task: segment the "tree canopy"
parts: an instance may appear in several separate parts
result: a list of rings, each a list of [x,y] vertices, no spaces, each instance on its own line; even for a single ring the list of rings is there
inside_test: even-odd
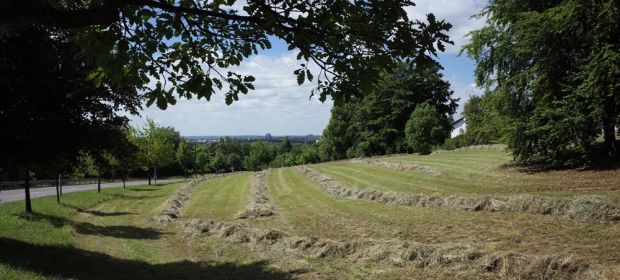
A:
[[[479,16],[488,18],[485,26],[471,33],[471,41],[463,50],[477,62],[476,75],[478,84],[486,87],[502,99],[501,113],[514,123],[509,143],[517,159],[523,162],[541,161],[557,165],[591,161],[596,152],[596,139],[603,130],[606,157],[613,158],[617,153],[614,128],[617,124],[620,111],[620,5],[618,1],[610,0],[593,1],[577,0],[533,1],[525,0],[512,1],[491,0]]]
[[[407,123],[405,128],[406,142],[413,151],[423,154],[427,154],[431,153],[434,147],[442,144],[447,137],[448,137],[449,131],[443,122],[443,117],[434,106],[426,102],[417,106],[411,115]]]
[[[92,65],[84,62],[78,54],[79,50],[76,45],[68,40],[64,32],[52,32],[38,28],[32,28],[7,36],[1,37],[0,58],[0,93],[2,97],[0,104],[0,127],[2,127],[3,143],[0,147],[0,169],[24,168],[37,171],[42,175],[70,169],[82,152],[87,152],[96,157],[106,152],[113,153],[129,144],[124,135],[123,129],[127,126],[128,118],[116,114],[120,109],[134,114],[140,107],[140,102],[134,93],[125,89],[108,86],[96,87],[86,80],[86,73],[93,69]]]
[[[397,67],[383,73],[380,80],[373,91],[363,98],[357,99],[347,104],[336,106],[332,109],[332,115],[321,139],[320,148],[323,159],[340,159],[350,157],[378,155],[390,153],[406,152],[411,150],[405,140],[405,126],[416,106],[425,102],[432,104],[441,116],[440,121],[444,130],[449,131],[453,114],[457,106],[456,101],[451,95],[450,85],[439,72],[439,66],[435,64],[429,66],[412,68],[406,64],[399,64]]]
[[[381,70],[393,68],[399,61],[408,60],[420,65],[431,62],[434,55],[450,41],[445,33],[451,25],[437,19],[430,13],[425,20],[410,20],[404,8],[415,4],[410,0],[374,1],[324,0],[249,0],[239,4],[232,0],[201,1],[197,0],[24,0],[20,1],[3,1],[0,5],[0,33],[18,32],[23,25],[35,25],[72,31],[73,37],[81,46],[83,55],[97,66],[88,77],[97,83],[107,83],[142,91],[150,104],[156,103],[159,108],[166,108],[168,104],[175,104],[177,97],[210,99],[216,91],[223,90],[228,104],[254,88],[254,77],[245,73],[237,73],[226,69],[239,65],[245,58],[271,47],[270,38],[277,38],[285,42],[291,50],[298,50],[299,68],[294,71],[299,84],[309,81],[317,82],[313,94],[318,94],[323,101],[329,96],[339,102],[369,91]],[[311,71],[311,65],[317,65],[317,71]]]

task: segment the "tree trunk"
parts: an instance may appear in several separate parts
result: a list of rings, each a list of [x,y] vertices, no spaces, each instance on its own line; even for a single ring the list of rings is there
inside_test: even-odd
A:
[[[62,181],[62,175],[60,174],[58,175],[59,181],[59,192],[61,197],[63,193],[63,189],[62,186],[63,188]]]
[[[617,115],[615,109],[614,98],[607,97],[605,101],[605,110],[603,120],[603,127],[605,146],[606,151],[609,162],[613,164],[617,155],[616,139],[615,134],[615,128]]]
[[[154,179],[154,183],[157,184],[157,170],[155,165],[154,170],[154,176],[153,174]]]
[[[99,171],[98,176],[98,187],[97,189],[99,194],[101,191],[101,176]]]
[[[148,176],[148,185],[151,185],[151,179],[152,175],[149,171]]]
[[[125,190],[126,184],[126,176],[123,176],[123,187]]]
[[[25,176],[25,200],[26,212],[31,213],[32,213],[31,201],[30,194],[30,176],[29,171],[30,170],[26,169]]]
[[[60,204],[60,193],[59,188],[60,182],[58,177],[56,180],[56,193],[57,203]]]

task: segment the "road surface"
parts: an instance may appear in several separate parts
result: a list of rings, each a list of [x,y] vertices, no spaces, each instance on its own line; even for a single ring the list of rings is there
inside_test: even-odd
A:
[[[16,201],[20,201],[25,199],[25,194],[23,189],[16,190],[5,190],[0,192],[0,203],[3,203]],[[55,187],[45,187],[43,188],[31,188],[30,192],[31,198],[35,198],[49,196],[56,196],[56,191]],[[63,194],[73,192],[83,191],[90,190],[97,190],[97,184],[90,184],[88,185],[82,185],[62,186]],[[126,182],[126,186],[144,185],[148,184],[148,180],[141,180],[139,181],[130,181]],[[107,188],[122,187],[122,182],[118,183],[102,183],[101,186],[102,189]],[[164,183],[169,183],[181,181],[185,179],[167,179],[163,180],[157,180],[157,184]]]

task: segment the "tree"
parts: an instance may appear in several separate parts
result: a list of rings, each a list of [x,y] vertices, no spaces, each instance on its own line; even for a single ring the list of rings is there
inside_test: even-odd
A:
[[[315,93],[324,101],[329,95],[338,102],[347,100],[352,96],[360,96],[369,90],[382,69],[390,69],[406,58],[423,65],[449,42],[446,32],[450,24],[438,20],[430,13],[424,21],[408,19],[405,8],[415,4],[409,0],[379,1],[352,1],[344,0],[322,1],[303,0],[283,1],[247,1],[239,11],[231,7],[236,1],[99,0],[56,1],[52,0],[25,0],[20,1],[3,1],[0,5],[0,31],[9,33],[25,25],[36,25],[75,31],[75,39],[84,50],[83,54],[98,66],[89,74],[92,80],[120,85],[144,92],[149,104],[156,103],[161,109],[176,102],[175,94],[179,97],[190,98],[194,96],[209,100],[214,92],[228,86],[225,96],[229,104],[253,88],[254,77],[220,70],[239,65],[243,59],[271,46],[269,35],[283,40],[292,49],[299,50],[300,68],[294,71],[299,84],[316,79]],[[311,63],[318,66],[318,72],[312,73],[309,68]]]
[[[428,154],[432,151],[433,147],[442,144],[449,134],[449,130],[445,126],[442,121],[442,116],[433,105],[424,102],[415,109],[406,125],[405,133],[408,145],[416,152],[423,154]]]
[[[231,153],[226,156],[226,163],[230,171],[233,172],[238,171],[243,169],[243,160],[241,156],[237,153]]]
[[[471,33],[471,41],[463,50],[477,62],[476,73],[477,83],[493,92],[502,100],[501,113],[514,123],[514,128],[509,136],[509,146],[518,161],[526,163],[540,162],[553,165],[570,165],[592,161],[597,153],[596,139],[603,130],[604,145],[603,149],[607,158],[612,162],[617,153],[614,130],[620,111],[620,2],[611,0],[593,1],[580,0],[530,1],[510,1],[491,0],[479,16],[487,18],[485,26]]]
[[[178,147],[176,154],[176,160],[183,170],[185,174],[185,177],[187,177],[187,171],[191,171],[194,166],[194,148],[192,144],[185,140],[181,140]]]
[[[157,168],[174,163],[177,149],[180,142],[180,134],[171,127],[162,127],[158,125],[151,119],[147,119],[147,125],[139,132],[138,145],[142,159],[144,160],[147,169],[152,169],[152,173],[149,174],[149,186],[151,183],[151,178],[157,175]]]
[[[204,172],[204,171],[208,170],[209,160],[209,154],[205,152],[199,152],[197,155],[196,160],[196,164],[199,169],[200,170]]]
[[[383,73],[380,81],[375,87],[373,92],[361,99],[357,99],[343,106],[335,106],[332,110],[332,115],[330,121],[321,138],[320,147],[324,160],[326,156],[335,159],[350,157],[369,156],[410,151],[405,139],[405,125],[416,106],[425,102],[432,103],[441,115],[441,124],[446,130],[450,130],[451,118],[457,106],[448,82],[444,80],[438,64],[413,67],[409,64],[403,63],[396,68]]]
[[[470,96],[469,100],[464,105],[463,110],[463,114],[466,123],[467,129],[464,135],[464,142],[469,145],[474,145],[498,143],[505,143],[509,140],[507,138],[514,126],[501,112],[500,108],[502,103],[501,96],[493,92],[488,92],[481,96]]]
[[[221,173],[226,171],[227,167],[227,164],[223,154],[221,152],[217,152],[212,159],[210,163],[211,168],[217,173]]]
[[[127,126],[128,119],[117,114],[120,110],[135,114],[140,106],[140,99],[132,90],[102,83],[99,88],[86,79],[86,74],[94,69],[93,65],[82,59],[79,47],[68,40],[69,34],[40,28],[26,28],[14,33],[0,35],[0,91],[3,100],[0,104],[0,124],[3,134],[0,150],[0,170],[14,170],[18,174],[27,174],[18,178],[29,179],[31,172],[55,176],[75,164],[81,152],[90,152],[107,148],[111,143],[122,141],[122,129]],[[29,188],[25,188],[26,197],[29,197]]]
[[[244,164],[246,169],[256,171],[260,170],[266,165],[274,158],[274,154],[266,142],[255,142],[250,145],[250,151],[248,155],[244,160]]]
[[[288,137],[289,136],[285,136],[282,143],[281,147],[282,151],[286,153],[286,152],[290,152],[292,148],[292,145]]]

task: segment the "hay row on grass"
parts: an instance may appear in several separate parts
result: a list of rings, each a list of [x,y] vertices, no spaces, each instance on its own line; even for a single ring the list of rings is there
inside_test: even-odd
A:
[[[520,195],[501,197],[462,197],[454,195],[449,196],[399,193],[391,192],[381,192],[376,190],[351,188],[343,185],[331,178],[321,174],[307,167],[303,166],[298,168],[304,175],[318,183],[320,188],[324,191],[335,196],[350,199],[363,199],[391,205],[425,207],[436,207],[468,211],[502,211],[543,215],[552,215],[564,218],[585,221],[620,221],[620,207],[606,198],[598,196],[583,196],[572,199],[564,198],[551,198],[528,195]]]
[[[169,222],[180,217],[182,209],[187,201],[189,200],[191,195],[199,185],[203,181],[207,179],[221,177],[229,175],[230,174],[211,174],[204,177],[199,178],[191,181],[184,186],[180,188],[169,198],[161,205],[159,213],[151,218],[156,222],[164,224]]]
[[[360,159],[353,159],[349,162],[357,163],[361,163],[368,164],[374,166],[402,171],[411,171],[423,173],[433,176],[439,176],[443,175],[442,173],[429,167],[419,165],[412,163],[392,162],[369,159],[358,158]]]
[[[397,266],[411,265],[422,268],[432,268],[444,270],[459,275],[486,275],[492,278],[531,279],[602,279],[604,275],[599,268],[583,260],[576,259],[570,256],[537,256],[512,253],[489,253],[476,246],[465,244],[430,244],[390,239],[366,239],[347,242],[309,237],[297,237],[278,230],[260,230],[243,223],[218,222],[199,220],[192,220],[178,223],[187,237],[196,238],[210,236],[223,238],[231,242],[248,244],[262,247],[267,250],[274,250],[303,257],[326,258],[324,257],[341,258],[356,261],[386,263]]]
[[[437,150],[432,153],[436,153],[447,152],[455,151],[459,151],[480,150],[491,150],[502,151],[506,150],[507,145],[503,144],[490,144],[488,145],[474,145],[463,147],[458,148],[451,150]]]
[[[275,208],[269,199],[268,192],[267,182],[266,181],[267,171],[263,171],[254,174],[251,181],[251,194],[250,202],[246,208],[235,216],[236,218],[243,219],[253,218],[252,219],[270,216],[274,215],[276,213]]]

